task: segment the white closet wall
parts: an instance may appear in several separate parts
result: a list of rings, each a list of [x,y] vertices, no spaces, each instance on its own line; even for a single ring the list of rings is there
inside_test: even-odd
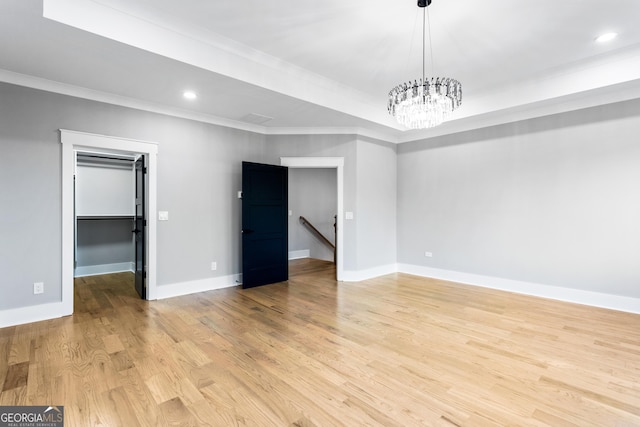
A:
[[[76,181],[76,215],[80,217],[85,216],[133,216],[135,212],[134,176],[132,164],[117,165],[93,163],[85,163],[79,161],[77,166]]]
[[[134,252],[133,220],[135,213],[135,177],[133,161],[112,161],[104,159],[86,159],[79,156],[76,169],[75,196],[76,218],[76,277],[133,270]]]

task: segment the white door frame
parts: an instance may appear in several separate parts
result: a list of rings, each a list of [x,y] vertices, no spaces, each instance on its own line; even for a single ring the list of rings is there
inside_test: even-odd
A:
[[[337,242],[336,249],[337,253],[336,266],[336,275],[337,281],[343,281],[344,261],[344,234],[343,230],[344,188],[344,157],[280,157],[281,165],[291,168],[335,168],[337,171]]]
[[[157,198],[157,157],[158,147],[156,143],[60,129],[62,148],[62,295],[63,315],[69,315],[73,313],[74,291],[74,198],[74,180],[76,161],[76,151],[96,151],[105,150],[116,153],[133,154],[144,154],[147,158],[147,231],[147,300],[153,300],[157,298],[156,274],[156,216]]]

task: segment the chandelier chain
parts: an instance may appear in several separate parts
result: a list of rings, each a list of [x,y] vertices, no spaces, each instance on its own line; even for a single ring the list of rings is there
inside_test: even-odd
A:
[[[426,14],[428,33],[429,46],[431,65],[431,74],[434,75],[435,73],[435,65],[433,51],[433,46],[431,32],[430,14],[429,13],[428,7],[425,7],[423,11],[424,14]],[[424,23],[423,26],[424,28]]]
[[[422,36],[422,82],[424,82],[426,77],[425,70],[425,13],[426,8],[427,7],[423,8],[423,15]]]

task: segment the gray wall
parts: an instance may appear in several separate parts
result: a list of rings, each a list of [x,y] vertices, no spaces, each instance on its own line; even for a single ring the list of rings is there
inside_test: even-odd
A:
[[[389,144],[361,138],[357,144],[357,210],[355,218],[356,223],[358,247],[357,256],[357,270],[366,270],[382,266],[395,265],[397,256],[396,244],[397,240],[396,232],[397,220],[396,208],[397,190],[397,161],[396,146]]]
[[[291,168],[289,172],[289,210],[293,213],[289,218],[289,251],[309,250],[311,258],[333,261],[334,251],[310,231],[308,227],[303,225],[298,218],[302,215],[330,241],[335,245],[334,217],[337,212],[337,176],[336,169],[303,169]]]
[[[158,286],[240,273],[240,258],[240,173],[242,160],[279,164],[281,156],[336,156],[345,158],[344,210],[354,212],[354,220],[344,220],[345,272],[357,272],[398,262],[635,297],[640,297],[640,190],[640,145],[636,142],[640,129],[640,104],[638,100],[396,146],[350,135],[262,135],[0,83],[0,309],[17,308],[61,300],[61,159],[60,128],[158,142],[158,209],[169,211],[171,220],[158,223]],[[45,294],[33,296],[33,282],[45,282]],[[210,261],[217,261],[218,270],[210,271]],[[424,251],[433,251],[433,258],[424,258]]]
[[[161,134],[150,140],[161,140],[158,156],[158,210],[169,212],[169,221],[158,222],[158,286],[213,277],[240,273],[240,236],[241,200],[237,198],[237,193],[241,188],[241,164],[242,160],[262,162],[264,139],[261,135],[183,120],[167,118]],[[217,271],[210,271],[210,265],[213,261],[217,262]]]
[[[158,210],[169,211],[170,221],[158,222],[157,280],[159,286],[240,273],[240,202],[236,192],[241,189],[241,161],[280,164],[280,156],[339,156],[345,158],[345,210],[355,210],[356,162],[356,138],[348,135],[292,136],[268,136],[91,101],[0,83],[0,272],[0,309],[27,307],[61,300],[61,159],[60,128],[120,137],[157,142],[159,147],[158,162]],[[353,224],[345,224],[345,269],[356,269],[357,244]],[[45,282],[45,294],[33,295],[33,282]],[[210,271],[211,261],[217,261],[217,271]]]
[[[344,157],[344,211],[356,211],[356,176],[357,158],[356,145],[357,141],[354,135],[272,135],[267,137],[267,148],[266,163],[280,164],[280,157]],[[356,257],[358,245],[356,237],[354,221],[344,221],[344,248],[344,271],[353,271],[357,269]]]
[[[28,90],[5,84],[0,84],[0,309],[19,307],[57,301],[61,301],[61,200],[60,145],[55,127],[40,124],[51,120],[58,121],[56,103],[52,97],[42,97],[40,92]],[[33,295],[33,283],[41,281],[45,283],[45,294]],[[48,120],[40,116],[49,116]]]
[[[277,163],[281,156],[298,157],[344,157],[344,212],[354,212],[354,220],[344,220],[344,269],[347,273],[396,264],[396,202],[397,196],[396,173],[396,145],[349,135],[267,135],[267,161]]]
[[[462,272],[640,298],[640,108],[640,100],[625,102],[402,145],[398,148],[398,258],[399,262]],[[433,252],[433,258],[425,258],[424,251]]]
[[[170,221],[158,223],[158,286],[222,275],[239,273],[240,204],[235,192],[240,189],[241,160],[263,161],[264,139],[261,135],[100,103],[0,83],[0,197],[2,208],[0,251],[0,291],[0,309],[23,307],[61,300],[61,147],[58,129],[62,128],[121,137],[158,142],[158,209],[170,211]],[[33,283],[37,281],[45,282],[45,294],[33,295]],[[210,271],[210,261],[218,261],[218,270]]]
[[[77,250],[76,255],[77,263],[77,267],[83,267],[134,262],[135,257],[134,250],[134,242],[132,237],[133,221],[122,219],[106,219],[104,220],[79,220],[77,224]]]

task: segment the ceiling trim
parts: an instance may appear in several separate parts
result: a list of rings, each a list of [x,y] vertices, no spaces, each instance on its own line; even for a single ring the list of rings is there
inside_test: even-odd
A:
[[[261,126],[232,120],[176,108],[137,99],[63,83],[41,78],[0,69],[0,81],[16,85],[74,97],[126,107],[161,114],[242,130],[258,133],[265,133],[265,128]]]
[[[410,131],[400,135],[396,140],[397,144],[432,138],[477,129],[557,114],[603,105],[626,101],[634,99],[640,99],[640,78],[633,80],[577,93],[571,93],[563,96],[547,99],[532,103],[493,111],[447,122],[435,128],[419,131]]]
[[[0,69],[0,82],[2,82],[58,94],[130,108],[226,127],[266,135],[326,135],[330,134],[341,135],[358,135],[395,143],[399,142],[397,136],[387,133],[378,132],[362,128],[352,127],[324,127],[302,128],[269,127],[222,118],[217,116],[169,107],[164,105],[90,89],[14,72]]]
[[[563,112],[640,97],[640,45],[637,44],[550,70],[523,81],[513,82],[508,86],[482,92],[466,91],[462,107],[453,115],[453,119],[438,127],[424,130],[407,130],[388,115],[385,106],[372,96],[202,28],[187,28],[171,22],[151,21],[126,10],[121,10],[98,0],[43,0],[43,17],[218,74],[377,124],[383,130],[372,130],[359,127],[318,127],[306,128],[272,127],[223,118],[212,115],[116,95],[0,70],[0,79],[17,84],[69,95],[267,135],[318,134],[356,134],[394,143],[407,142]]]
[[[285,127],[266,127],[263,133],[267,135],[356,135],[380,140],[391,143],[398,143],[399,139],[398,135],[393,135],[389,133],[379,132],[359,127],[307,127],[303,128]]]
[[[94,1],[80,0],[43,0],[43,17],[153,53],[263,88],[376,123],[398,130],[404,130],[372,96],[237,42],[213,33],[169,26],[165,23],[159,24]]]
[[[163,105],[58,82],[0,69],[0,81],[11,84],[74,97],[186,119],[266,135],[358,135],[396,144],[415,141],[492,126],[509,123],[586,108],[634,99],[640,99],[640,78],[579,93],[574,93],[521,106],[503,109],[450,121],[435,128],[419,131],[408,131],[396,134],[379,132],[357,127],[310,127],[306,128],[268,127],[222,118],[215,116],[169,107]]]

